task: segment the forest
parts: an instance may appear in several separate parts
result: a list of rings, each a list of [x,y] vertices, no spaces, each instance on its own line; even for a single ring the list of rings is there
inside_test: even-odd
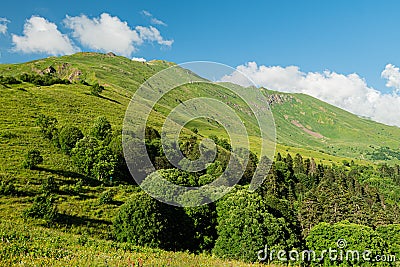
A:
[[[328,165],[316,162],[313,158],[304,158],[299,154],[277,154],[262,186],[252,193],[247,188],[257,166],[270,160],[264,158],[260,159],[250,151],[243,176],[230,192],[216,202],[195,207],[178,207],[162,203],[151,197],[136,185],[129,173],[123,154],[120,132],[112,129],[110,122],[103,116],[94,119],[89,134],[85,136],[79,128],[69,125],[59,125],[57,119],[42,114],[35,120],[43,138],[71,158],[84,177],[74,186],[79,192],[79,186],[96,183],[111,187],[121,184],[130,184],[134,188],[131,196],[125,203],[121,203],[112,225],[112,240],[171,251],[189,251],[193,253],[211,253],[219,258],[268,263],[317,265],[323,263],[330,265],[347,266],[377,264],[370,261],[383,256],[385,260],[378,264],[392,266],[396,258],[400,258],[400,210],[399,206],[400,188],[400,165],[361,165],[346,161],[341,164]],[[173,167],[165,157],[159,132],[151,127],[146,127],[146,147],[150,157],[159,174],[168,181],[185,186],[201,186],[209,183],[221,175],[234,152],[226,139],[210,136],[217,146],[217,158],[202,171],[189,172]],[[26,218],[43,218],[50,228],[62,223],[65,219],[59,212],[54,202],[60,189],[52,178],[43,182],[41,193],[35,197],[33,203],[21,214]],[[367,250],[371,252],[367,259],[360,256],[356,258],[336,257],[334,261],[327,256],[320,258],[314,255],[301,256],[300,251],[314,251],[317,256],[329,248],[338,249],[338,240],[345,242],[340,249],[363,251]],[[196,129],[192,129],[193,135],[180,138],[179,144],[171,144],[178,147],[186,157],[193,160],[199,157],[199,140]],[[26,155],[23,167],[31,169],[39,168],[43,160],[38,150],[31,150]],[[20,194],[13,186],[12,181],[2,181],[0,191],[2,195]],[[112,203],[115,192],[111,189],[105,191],[98,200],[102,203]],[[192,201],[189,195],[175,201]],[[144,187],[152,178],[150,174],[142,183]],[[298,251],[300,255],[288,256],[289,251]],[[277,255],[266,254],[265,248]],[[278,258],[277,251],[283,252]]]

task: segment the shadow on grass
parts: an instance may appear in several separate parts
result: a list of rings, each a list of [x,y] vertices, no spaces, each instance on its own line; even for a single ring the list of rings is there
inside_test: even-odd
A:
[[[98,186],[102,184],[102,182],[96,179],[91,178],[76,172],[63,170],[57,169],[59,170],[46,168],[40,167],[35,168],[40,171],[48,172],[52,174],[54,174],[65,177],[66,178],[72,178],[79,179],[83,180],[86,185],[93,186]],[[71,181],[70,184],[72,184],[75,182]]]
[[[95,97],[98,97],[102,99],[110,101],[117,104],[121,104],[119,101],[112,99],[109,98],[101,95],[99,95]],[[94,94],[88,93],[86,93],[84,94],[94,96],[96,95],[92,95]]]
[[[54,174],[55,174],[68,178],[86,179],[87,178],[83,175],[72,171],[68,171],[59,169],[52,169],[41,167],[36,167],[36,170],[41,171],[48,172]]]
[[[122,104],[118,101],[113,99],[111,99],[107,97],[105,97],[101,95],[97,96],[103,99],[108,100],[117,104]]]
[[[92,226],[107,225],[111,225],[112,223],[108,221],[99,219],[96,219],[81,217],[74,215],[59,213],[58,215],[57,222],[59,225],[72,226]]]

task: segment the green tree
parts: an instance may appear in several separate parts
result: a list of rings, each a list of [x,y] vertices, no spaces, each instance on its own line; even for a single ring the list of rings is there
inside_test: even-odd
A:
[[[114,174],[117,161],[115,156],[108,147],[100,146],[95,151],[95,155],[93,167],[92,172],[92,176],[99,180],[107,183],[111,183],[113,174]]]
[[[193,241],[192,236],[194,235],[189,232],[190,221],[182,208],[178,208],[170,205],[165,204],[156,200],[141,190],[140,192],[133,194],[131,198],[124,204],[120,208],[116,217],[113,223],[114,233],[117,240],[123,242],[129,242],[139,246],[155,247],[170,250],[183,250],[189,248]]]
[[[111,125],[109,121],[103,116],[101,116],[96,118],[91,128],[91,134],[96,138],[100,140],[104,140],[110,133],[111,135]]]
[[[36,149],[31,149],[33,150],[29,150],[25,157],[25,159],[23,162],[23,167],[26,168],[30,169],[34,169],[40,164],[43,162],[43,158],[40,153],[40,151]]]
[[[58,132],[57,125],[58,122],[56,118],[51,117],[41,114],[40,114],[36,121],[36,125],[40,127],[40,130],[44,137],[50,140],[51,140],[56,137]]]
[[[288,230],[284,218],[277,218],[268,212],[268,206],[261,195],[255,192],[251,193],[244,188],[228,194],[222,199],[218,201],[217,206],[218,221],[217,228],[218,235],[213,252],[216,256],[224,258],[235,259],[251,262],[258,261],[258,251],[262,249],[267,245],[271,249],[293,249],[287,247],[286,239]]]
[[[97,83],[96,83],[91,86],[91,90],[90,93],[95,96],[100,96],[100,95],[104,89],[105,88]]]
[[[78,141],[84,137],[84,136],[80,129],[74,126],[68,125],[62,128],[60,132],[58,137],[61,150],[67,154],[70,154],[71,151],[75,146]]]
[[[96,150],[100,145],[99,141],[95,138],[89,136],[85,136],[85,137],[78,141],[75,146],[71,151],[71,157],[74,163],[83,174],[90,176],[95,162]]]
[[[362,253],[367,250],[371,251],[370,258],[372,259],[376,255],[389,255],[389,250],[387,242],[384,240],[370,227],[357,224],[350,223],[347,221],[343,221],[334,224],[330,224],[323,222],[312,228],[306,239],[307,248],[316,252],[316,255],[320,256],[322,251],[331,248],[338,251],[335,255],[339,258],[333,263],[327,254],[324,260],[325,265],[337,264],[341,264],[341,266],[354,266],[354,264],[369,264],[362,258]],[[357,253],[346,256],[346,251],[356,251],[359,253],[357,258]],[[340,250],[344,251],[344,256],[340,258]]]
[[[47,223],[51,223],[56,221],[58,214],[56,205],[54,203],[55,200],[54,197],[48,194],[44,194],[35,197],[32,205],[28,208],[23,211],[23,216],[27,218],[29,217],[33,218],[37,218],[46,220]]]

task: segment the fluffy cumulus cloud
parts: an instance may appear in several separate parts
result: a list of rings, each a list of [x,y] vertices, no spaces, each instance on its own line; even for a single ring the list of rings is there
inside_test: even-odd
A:
[[[138,46],[142,45],[146,41],[155,41],[160,44],[170,46],[173,41],[164,40],[157,28],[138,26],[133,30],[126,22],[121,21],[118,17],[114,17],[106,13],[102,13],[99,18],[89,18],[84,15],[73,17],[67,16],[64,22],[67,28],[71,29],[73,37],[77,38],[81,44],[95,50],[107,52],[111,51],[125,56],[129,56],[136,51]]]
[[[159,31],[159,30],[152,26],[149,27],[137,26],[136,29],[139,33],[141,40],[145,41],[156,42],[161,45],[169,46],[169,47],[173,44],[173,40],[165,40],[161,35]]]
[[[25,53],[43,53],[51,55],[58,55],[71,54],[76,52],[80,50],[71,42],[67,35],[61,33],[55,24],[49,21],[42,17],[37,16],[33,16],[25,22],[24,26],[23,35],[19,36],[14,34],[12,36],[12,41],[14,45],[14,50],[19,51]]]
[[[391,64],[387,64],[385,68],[381,74],[381,76],[387,80],[386,86],[392,88],[396,91],[396,93],[400,92],[400,69]]]
[[[81,44],[92,49],[108,52],[110,51],[127,56],[128,56],[136,50],[135,45],[140,45],[142,41],[136,31],[131,29],[126,22],[122,22],[118,17],[113,17],[106,13],[102,13],[99,18],[89,18],[85,15],[73,17],[67,16],[64,21],[65,25],[73,31],[72,35],[79,40]]]
[[[7,25],[10,21],[8,19],[1,17],[0,18],[0,34],[4,34],[6,33],[8,28]]]
[[[281,67],[279,66],[259,66],[254,62],[250,62],[246,64],[238,66],[235,72],[222,78],[222,81],[227,81],[247,86],[251,85],[248,80],[244,80],[240,73],[244,74],[252,80],[256,85],[265,87],[277,91],[307,94],[358,115],[371,118],[376,121],[391,125],[400,126],[400,96],[396,94],[383,94],[371,87],[369,87],[363,78],[356,74],[345,75],[329,71],[320,72],[303,72],[296,66]],[[382,77],[387,78],[387,85],[398,90],[400,82],[399,69],[389,63],[382,73]]]

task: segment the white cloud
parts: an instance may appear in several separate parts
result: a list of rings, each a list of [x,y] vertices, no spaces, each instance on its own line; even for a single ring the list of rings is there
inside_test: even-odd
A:
[[[142,40],[146,40],[152,42],[154,41],[161,45],[170,46],[172,45],[174,41],[172,40],[165,40],[161,35],[159,31],[154,27],[152,26],[148,27],[138,26],[135,28],[139,33],[140,37]]]
[[[387,79],[387,81],[386,86],[389,87],[393,88],[396,92],[400,92],[400,69],[391,64],[387,64],[381,74],[381,77]]]
[[[60,32],[57,28],[56,24],[50,22],[44,18],[36,16],[33,16],[25,22],[24,26],[23,35],[19,36],[14,34],[12,36],[12,41],[14,45],[14,50],[19,51],[25,53],[44,53],[52,55],[58,55],[71,54],[80,50],[74,45],[68,37]]]
[[[299,67],[295,66],[282,67],[278,66],[259,66],[254,62],[250,62],[246,64],[238,66],[235,71],[230,75],[222,77],[222,80],[237,83],[246,86],[252,85],[247,81],[244,81],[239,73],[243,73],[258,85],[277,91],[296,93],[304,93],[312,96],[353,113],[362,116],[368,117],[376,121],[391,125],[400,126],[400,96],[396,94],[383,94],[373,88],[368,86],[364,79],[355,73],[347,75],[335,73],[330,71],[305,73],[300,71]],[[389,64],[382,73],[382,77],[389,79],[387,85],[393,87],[398,88],[399,83],[398,75],[399,69]]]
[[[168,25],[164,22],[156,18],[149,12],[145,10],[144,11],[143,9],[141,13],[145,16],[150,18],[150,22],[153,24],[158,25],[166,26]]]
[[[141,57],[134,57],[133,56],[132,61],[145,62],[147,61],[145,58]]]
[[[67,27],[72,30],[72,35],[83,45],[93,49],[105,52],[109,52],[111,51],[126,56],[130,56],[141,45],[146,41],[156,42],[161,45],[171,46],[173,41],[164,40],[159,31],[155,28],[151,26],[149,28],[141,26],[137,26],[134,30],[125,22],[121,21],[118,17],[114,17],[106,13],[102,13],[99,18],[89,18],[84,15],[73,17],[67,16],[64,22]]]
[[[1,34],[5,34],[7,31],[8,27],[7,25],[10,21],[8,19],[0,17],[0,32]]]
[[[67,16],[64,21],[65,25],[73,31],[72,35],[80,41],[84,45],[90,48],[106,52],[110,52],[110,51],[127,56],[128,56],[136,50],[136,45],[140,45],[142,41],[136,31],[131,29],[126,22],[122,22],[118,17],[113,17],[106,13],[102,13],[100,17],[91,19],[84,15],[73,17]]]

